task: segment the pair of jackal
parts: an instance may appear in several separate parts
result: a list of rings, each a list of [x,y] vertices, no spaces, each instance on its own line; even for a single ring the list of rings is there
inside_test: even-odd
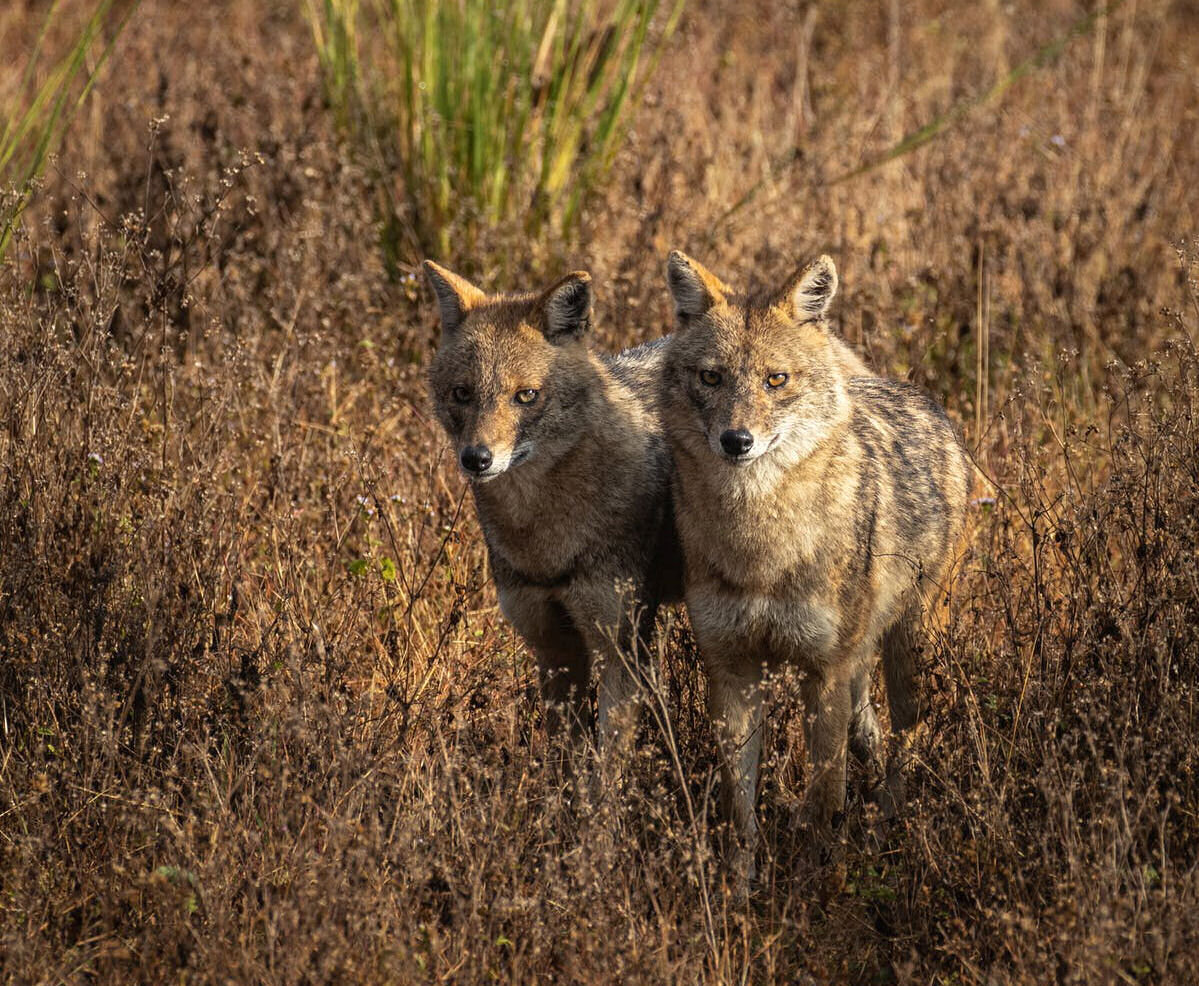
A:
[[[710,709],[722,751],[722,801],[752,864],[766,674],[791,667],[800,678],[811,772],[805,811],[817,837],[826,836],[845,803],[847,754],[878,765],[881,736],[870,697],[871,675],[881,652],[893,731],[913,726],[920,708],[917,667],[922,607],[946,575],[962,525],[970,474],[966,456],[941,408],[914,387],[875,375],[830,328],[825,316],[839,282],[827,255],[793,274],[777,291],[760,296],[739,294],[687,255],[671,253],[666,275],[678,320],[675,333],[610,357],[589,348],[593,294],[588,273],[572,273],[542,293],[490,295],[431,261],[424,266],[439,301],[443,335],[429,375],[434,405],[471,483],[502,610],[536,655],[549,732],[584,729],[595,679],[601,749],[628,731],[658,605],[684,598],[708,678]]]

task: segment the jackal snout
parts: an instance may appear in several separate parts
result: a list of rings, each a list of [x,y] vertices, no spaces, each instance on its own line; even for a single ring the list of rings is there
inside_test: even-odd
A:
[[[734,459],[746,456],[754,446],[755,436],[742,427],[737,429],[727,429],[720,434],[720,445],[725,454]]]
[[[459,465],[465,475],[473,481],[485,483],[503,474],[529,457],[536,448],[537,435],[528,429],[529,415],[524,412],[525,407],[504,394],[495,395],[484,392],[486,388],[474,387],[471,398],[447,409],[445,414],[457,428],[449,431],[454,439]]]
[[[463,469],[469,474],[480,475],[486,473],[493,461],[492,451],[485,445],[467,445],[459,452],[459,461]]]
[[[449,431],[454,440],[459,466],[467,477],[476,482],[487,482],[499,476],[528,457],[535,447],[535,439],[523,433],[521,417],[498,401],[488,399],[488,395],[473,393],[470,400],[463,400],[445,410],[443,417],[448,418],[451,424]]]

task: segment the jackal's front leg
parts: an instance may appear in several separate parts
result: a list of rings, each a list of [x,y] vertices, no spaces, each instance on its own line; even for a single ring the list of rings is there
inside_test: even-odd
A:
[[[850,681],[848,676],[834,672],[821,676],[813,676],[805,680],[803,688],[807,745],[812,772],[806,799],[806,818],[813,828],[817,840],[825,840],[831,835],[834,822],[844,808],[846,795],[846,769],[848,737],[852,706]]]
[[[756,798],[762,736],[763,700],[760,669],[741,674],[709,667],[709,705],[721,752],[722,787],[721,796],[724,817],[731,822],[738,842],[733,855],[734,867],[740,877],[748,882],[754,878],[757,832]]]
[[[575,595],[573,608],[576,622],[583,628],[597,680],[598,746],[605,756],[622,749],[632,737],[641,705],[643,672],[649,655],[648,638],[652,631],[656,610],[656,600],[650,599],[634,584],[617,585],[614,592],[611,583],[596,583]]]
[[[536,657],[546,731],[554,739],[565,733],[575,742],[590,729],[589,699],[589,653],[587,643],[564,606],[534,590],[500,589],[499,596],[502,610],[523,637]]]

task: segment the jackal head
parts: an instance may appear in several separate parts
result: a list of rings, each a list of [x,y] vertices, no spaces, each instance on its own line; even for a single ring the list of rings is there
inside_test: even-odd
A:
[[[672,438],[697,456],[705,447],[729,465],[746,466],[767,455],[797,461],[809,455],[846,412],[847,400],[839,359],[824,317],[838,284],[834,263],[827,255],[796,271],[777,291],[755,300],[739,295],[693,259],[675,250],[668,258],[667,277],[676,308],[678,331],[668,354],[665,384]]]
[[[582,399],[593,375],[585,340],[590,326],[592,300],[589,274],[574,271],[541,294],[488,295],[463,278],[426,259],[423,267],[439,301],[442,326],[441,342],[430,369],[430,387],[437,416],[456,447],[459,465],[470,479],[484,483],[535,457],[544,459],[569,446],[572,433],[580,427],[571,412]]]

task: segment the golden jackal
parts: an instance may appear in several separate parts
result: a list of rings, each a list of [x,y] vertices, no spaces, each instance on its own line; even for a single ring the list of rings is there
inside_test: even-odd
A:
[[[801,673],[808,751],[814,769],[806,804],[808,817],[823,835],[845,802],[847,740],[863,761],[876,757],[879,731],[869,696],[870,676],[881,644],[893,730],[905,730],[917,720],[916,665],[923,588],[936,587],[946,574],[962,524],[969,483],[968,460],[941,408],[914,387],[874,375],[828,328],[824,315],[838,285],[834,263],[826,256],[796,273],[773,296],[751,299],[735,294],[698,263],[674,251],[666,269],[679,323],[665,357],[663,415],[676,464],[675,511],[685,559],[687,606],[709,678],[711,712],[721,739],[725,809],[748,847],[753,845],[764,670],[791,665]]]
[[[670,459],[657,408],[663,346],[660,341],[607,358],[587,348],[593,302],[589,274],[573,272],[543,293],[488,296],[461,277],[427,260],[424,267],[440,304],[442,338],[429,375],[435,413],[455,445],[460,466],[470,481],[502,610],[526,640],[538,661],[548,731],[555,734],[566,718],[575,733],[588,723],[591,670],[598,671],[599,730],[602,742],[617,728],[616,709],[634,707],[637,661],[642,660],[659,603],[681,595],[681,565],[669,495]]]

